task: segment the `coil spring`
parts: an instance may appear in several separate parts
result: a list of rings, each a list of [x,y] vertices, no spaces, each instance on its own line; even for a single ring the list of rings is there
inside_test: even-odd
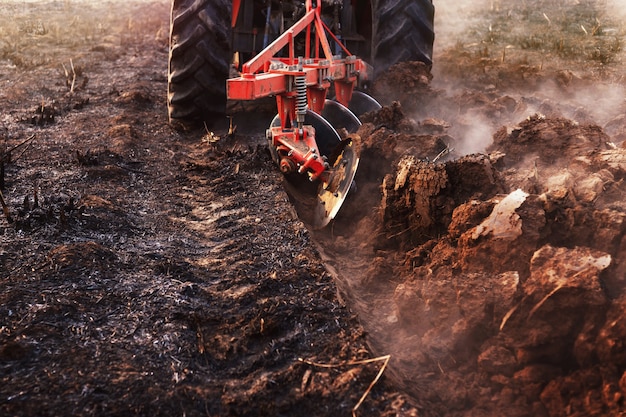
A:
[[[307,100],[306,79],[304,75],[299,75],[295,77],[295,87],[297,95],[296,100],[296,110],[297,120],[299,124],[303,124],[307,109]]]

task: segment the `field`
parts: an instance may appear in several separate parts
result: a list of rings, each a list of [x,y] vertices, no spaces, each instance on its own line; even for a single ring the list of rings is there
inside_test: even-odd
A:
[[[234,134],[226,118],[209,129],[182,132],[168,125],[166,107],[169,2],[165,1],[15,1],[0,3],[0,187],[5,205],[0,216],[0,414],[15,416],[96,415],[270,416],[494,416],[616,416],[625,414],[626,376],[626,295],[626,176],[623,27],[619,4],[601,1],[489,1],[437,6],[435,63],[431,71],[419,63],[402,63],[381,75],[371,92],[384,106],[380,112],[366,115],[358,133],[361,158],[355,189],[334,222],[323,231],[309,231],[284,190],[282,176],[271,161],[264,136],[273,115],[272,106],[229,103]]]

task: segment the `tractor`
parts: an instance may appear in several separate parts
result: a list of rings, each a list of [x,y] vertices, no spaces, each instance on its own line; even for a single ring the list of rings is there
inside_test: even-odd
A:
[[[184,124],[207,123],[225,114],[227,100],[254,100],[275,96],[278,111],[266,132],[270,154],[289,182],[289,195],[301,201],[307,200],[302,194],[313,195],[312,203],[305,204],[310,215],[307,223],[313,228],[323,228],[333,219],[351,188],[359,160],[350,135],[358,130],[360,115],[381,107],[365,90],[374,77],[396,63],[404,61],[422,61],[428,65],[432,63],[434,7],[431,0],[174,0],[172,5],[168,75],[168,108],[170,121]]]

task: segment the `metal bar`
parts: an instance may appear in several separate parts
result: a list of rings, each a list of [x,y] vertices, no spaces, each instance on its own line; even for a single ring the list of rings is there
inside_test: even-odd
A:
[[[233,0],[232,11],[232,17],[231,26],[233,29],[236,25],[240,9],[241,4],[241,0]]]
[[[345,47],[341,41],[337,38],[323,21],[321,21],[322,24],[326,31],[332,38],[342,49],[346,54],[348,56],[352,56],[351,52]]]
[[[256,56],[245,64],[242,69],[243,74],[253,74],[263,67],[263,65],[273,57],[284,47],[289,43],[291,39],[308,27],[309,24],[315,20],[315,9],[313,9],[308,12],[290,29],[280,36]]]
[[[306,30],[305,45],[305,58],[307,59],[311,57],[311,26],[308,26]]]
[[[288,38],[289,44],[288,42],[289,48],[289,65],[295,65],[296,61],[295,53],[294,38],[294,34],[290,32],[288,32]]]
[[[281,94],[287,92],[287,75],[292,73],[277,71],[273,72],[257,74],[251,77],[240,77],[227,80],[227,95],[229,99],[236,100],[252,100]],[[306,86],[318,85],[317,73],[317,66],[312,66],[303,68],[306,79]]]
[[[333,56],[331,48],[327,38],[325,32],[324,28],[322,24],[321,17],[318,15],[316,15],[315,23],[316,31],[316,36],[318,36],[322,46],[326,59],[333,61]]]
[[[316,30],[315,33],[315,58],[318,59],[320,58],[320,39],[319,34]]]
[[[276,73],[269,73],[267,74],[259,74],[252,78],[239,77],[227,80],[227,89],[229,99],[238,100],[253,100],[278,94],[284,93],[287,88],[286,78],[284,74]]]

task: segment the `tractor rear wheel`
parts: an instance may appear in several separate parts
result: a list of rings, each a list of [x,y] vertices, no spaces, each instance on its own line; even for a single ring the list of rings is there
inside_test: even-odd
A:
[[[434,8],[432,0],[372,0],[372,16],[377,17],[373,19],[372,32],[372,60],[377,75],[399,62],[410,61],[420,61],[432,66],[432,57],[434,38]]]
[[[213,121],[216,116],[225,114],[226,96],[226,83],[230,67],[230,23],[232,8],[232,0],[174,0],[171,8],[169,63],[168,68],[168,112],[171,123],[177,121],[186,125]]]

